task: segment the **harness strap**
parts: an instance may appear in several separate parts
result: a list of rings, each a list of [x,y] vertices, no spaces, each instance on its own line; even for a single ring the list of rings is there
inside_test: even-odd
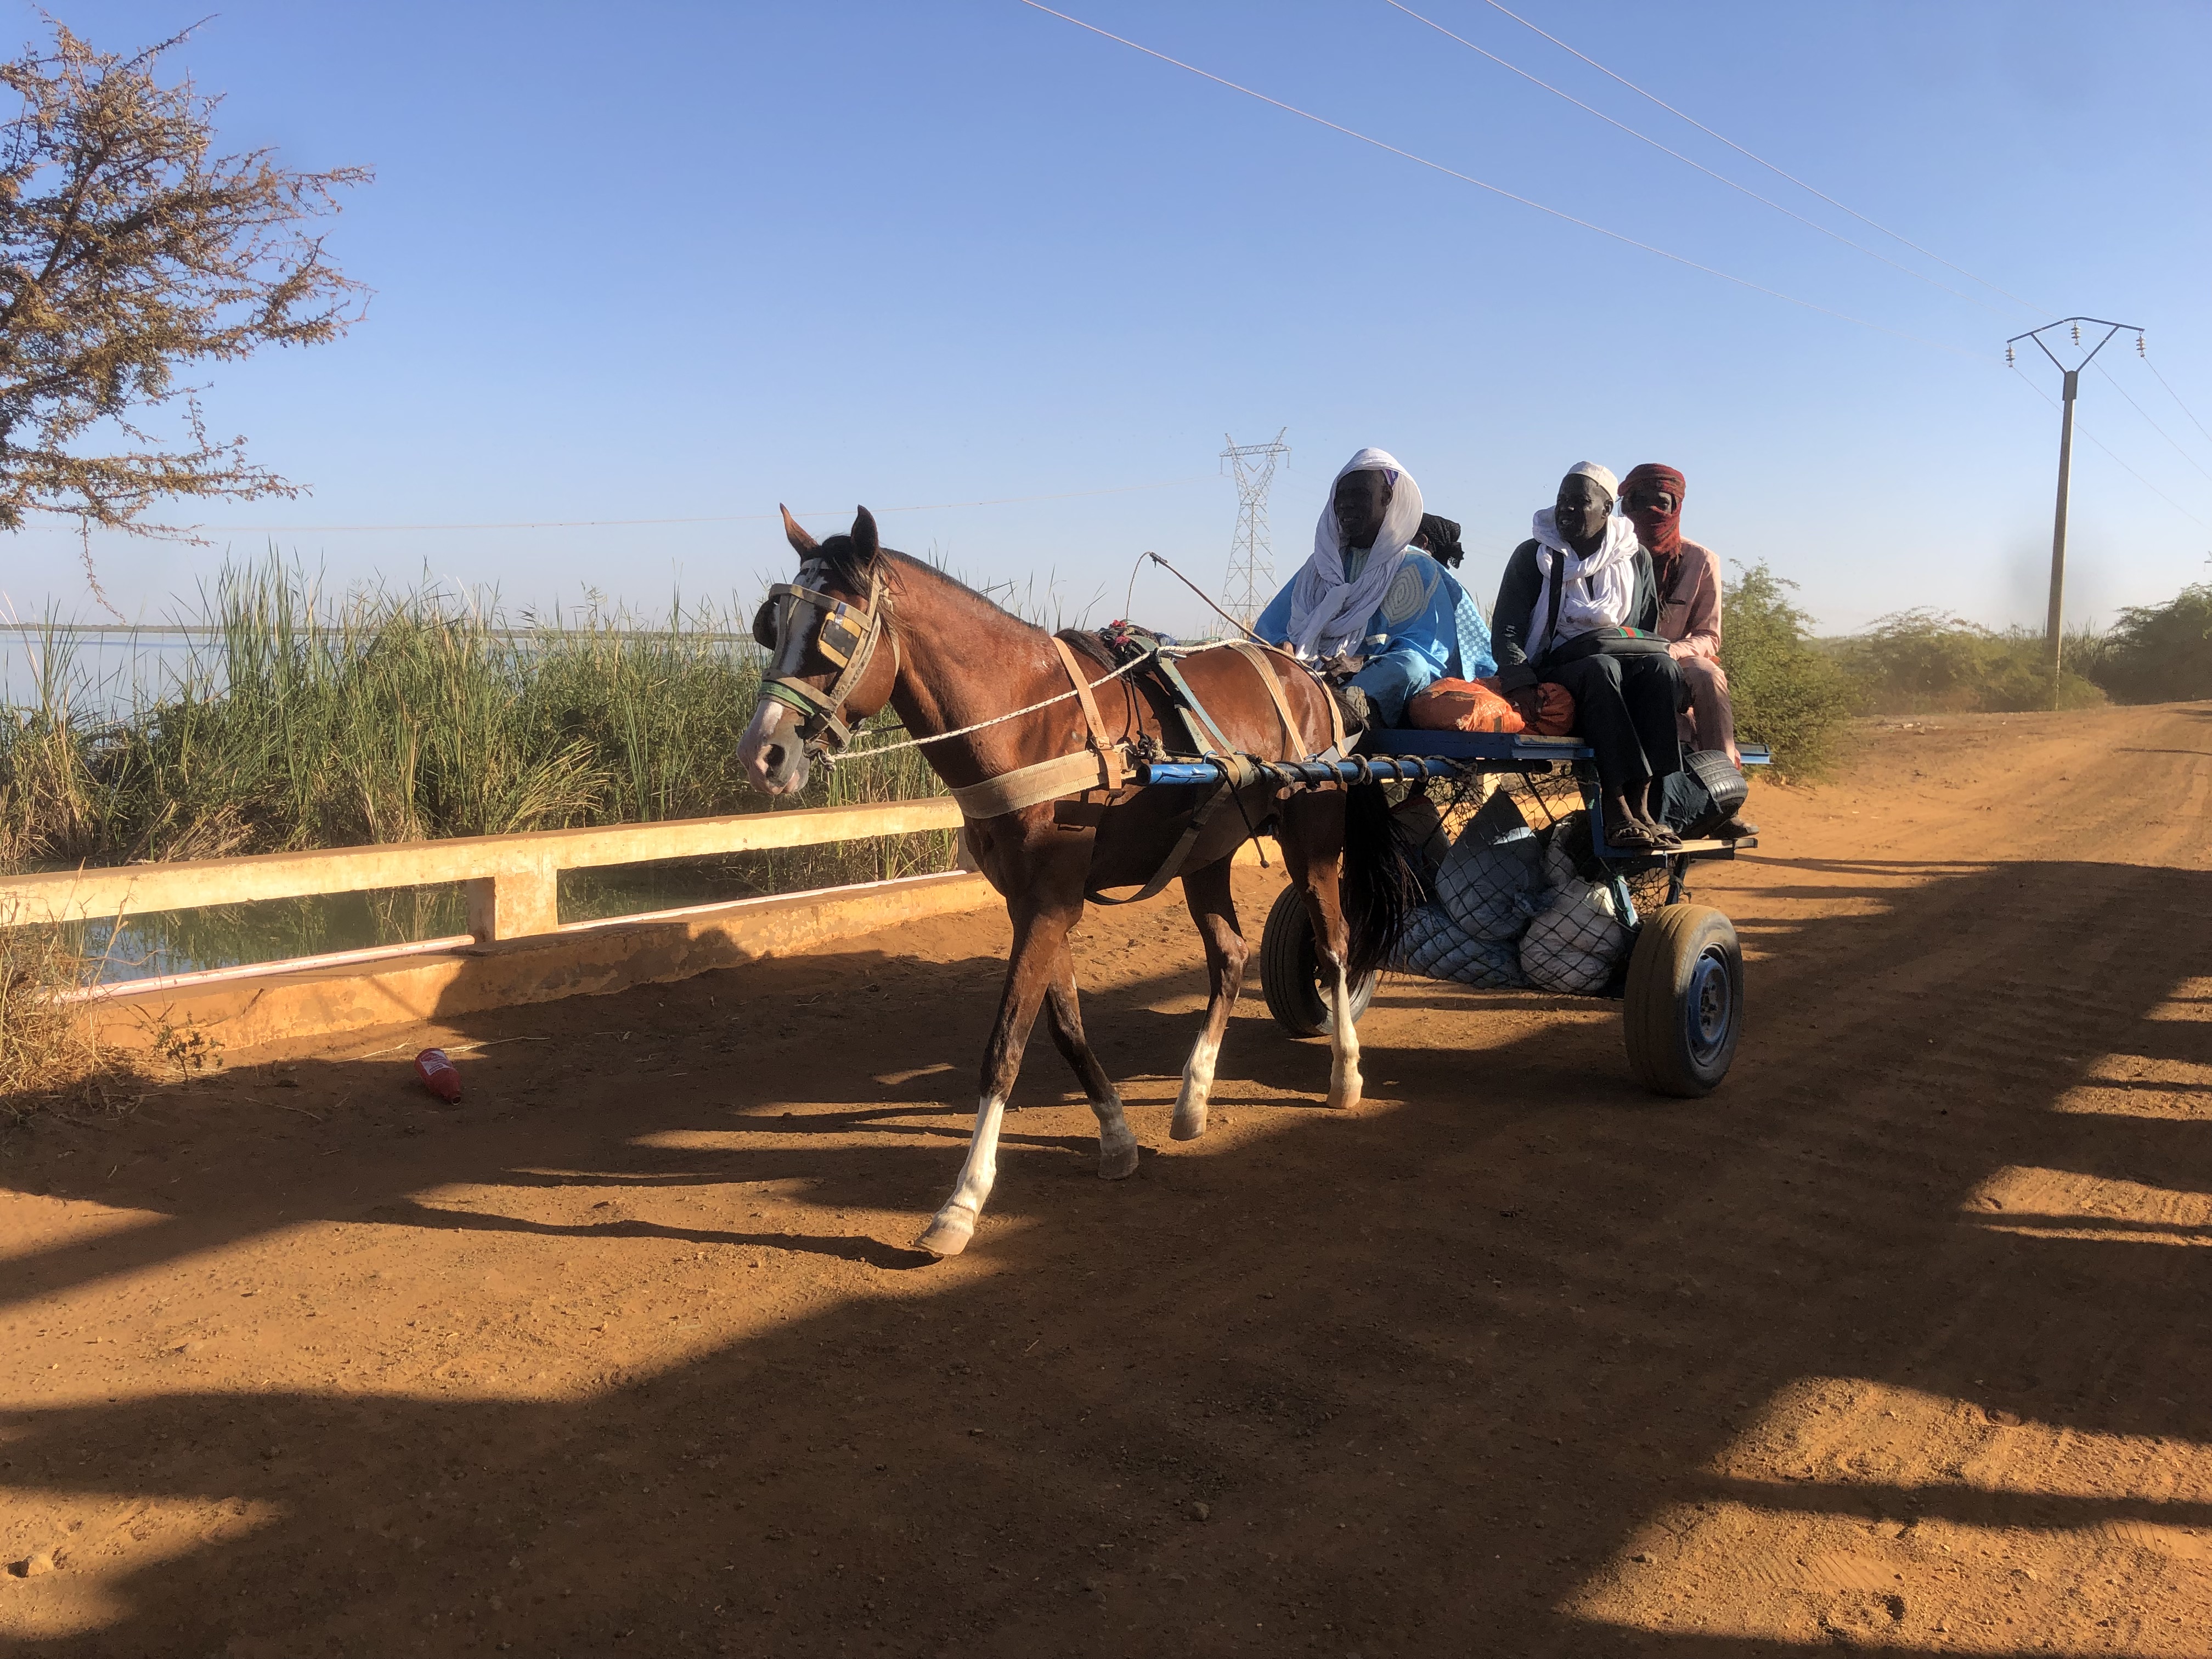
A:
[[[1249,770],[1249,763],[1233,748],[1166,653],[1159,653],[1155,665],[1184,715],[1199,752],[1217,760],[1238,774],[1237,781],[1240,786],[1249,779],[1242,775]],[[1198,739],[1200,726],[1212,740],[1212,748]]]
[[[1184,860],[1218,807],[1235,793],[1234,786],[1226,781],[1218,784],[1194,812],[1186,829],[1151,878],[1137,893],[1120,897],[1109,896],[1096,888],[1086,885],[1085,897],[1088,902],[1103,905],[1117,905],[1145,900],[1158,895],[1181,871]]]
[[[1119,783],[1106,781],[1121,776],[1127,753],[1120,744],[1103,751],[1091,749],[1013,769],[973,784],[953,787],[950,793],[965,817],[980,821],[1091,789],[1120,787]]]
[[[1292,714],[1279,677],[1274,672],[1261,647],[1245,641],[1231,641],[1231,647],[1252,663],[1260,678],[1270,694],[1285,730],[1288,757],[1302,758],[1305,744],[1303,731]]]
[[[965,817],[982,820],[1091,789],[1120,790],[1128,773],[1128,745],[1109,739],[1089,679],[1079,658],[1066,641],[1056,635],[1050,636],[1079,701],[1089,735],[1084,750],[1025,766],[950,791]]]
[[[1049,636],[1075,689],[1088,729],[1090,745],[1104,762],[1107,781],[1103,787],[1118,790],[1123,780],[1121,761],[1122,747],[1109,741],[1088,677],[1069,643],[1057,634]]]

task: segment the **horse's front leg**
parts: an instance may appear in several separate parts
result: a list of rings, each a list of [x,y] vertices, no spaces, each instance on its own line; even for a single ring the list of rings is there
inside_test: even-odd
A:
[[[1243,982],[1249,951],[1238,927],[1233,897],[1231,860],[1225,859],[1182,877],[1187,906],[1201,934],[1209,970],[1209,999],[1206,1020],[1186,1066],[1170,1125],[1171,1138],[1184,1141],[1204,1134],[1219,1049]]]
[[[1138,1139],[1127,1124],[1119,1092],[1088,1043],[1082,1027],[1072,951],[1063,937],[1047,994],[1047,1015],[1054,1042],[1076,1073],[1099,1123],[1099,1173],[1101,1179],[1119,1180],[1132,1175],[1138,1166]]]
[[[955,1191],[917,1241],[920,1248],[939,1258],[958,1255],[966,1248],[995,1181],[997,1146],[1006,1102],[1019,1070],[1024,1048],[1053,979],[1056,958],[1066,951],[1066,934],[1073,919],[1062,909],[1044,910],[1027,902],[1016,913],[1014,943],[997,1017],[982,1067],[979,1106],[969,1150]]]

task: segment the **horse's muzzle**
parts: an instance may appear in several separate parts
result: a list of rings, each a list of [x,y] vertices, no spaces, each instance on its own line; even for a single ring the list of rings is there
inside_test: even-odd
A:
[[[774,797],[803,791],[810,777],[810,763],[798,731],[801,717],[789,705],[772,698],[763,697],[739,744],[738,759],[749,780],[757,788]]]

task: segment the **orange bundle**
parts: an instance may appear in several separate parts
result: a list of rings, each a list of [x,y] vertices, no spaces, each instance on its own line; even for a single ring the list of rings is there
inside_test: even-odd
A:
[[[1536,684],[1537,712],[1533,720],[1525,720],[1516,707],[1498,691],[1496,679],[1473,681],[1446,678],[1435,681],[1413,698],[1407,705],[1407,721],[1420,729],[1561,736],[1572,732],[1575,707],[1571,695],[1562,686],[1547,683]]]

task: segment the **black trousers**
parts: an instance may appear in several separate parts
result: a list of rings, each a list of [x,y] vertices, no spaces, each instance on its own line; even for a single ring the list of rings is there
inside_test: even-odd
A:
[[[1686,689],[1671,654],[1655,653],[1630,656],[1595,654],[1542,670],[1542,678],[1565,687],[1577,701],[1576,731],[1594,750],[1601,786],[1609,793],[1624,793],[1681,770],[1677,714],[1686,705]]]

